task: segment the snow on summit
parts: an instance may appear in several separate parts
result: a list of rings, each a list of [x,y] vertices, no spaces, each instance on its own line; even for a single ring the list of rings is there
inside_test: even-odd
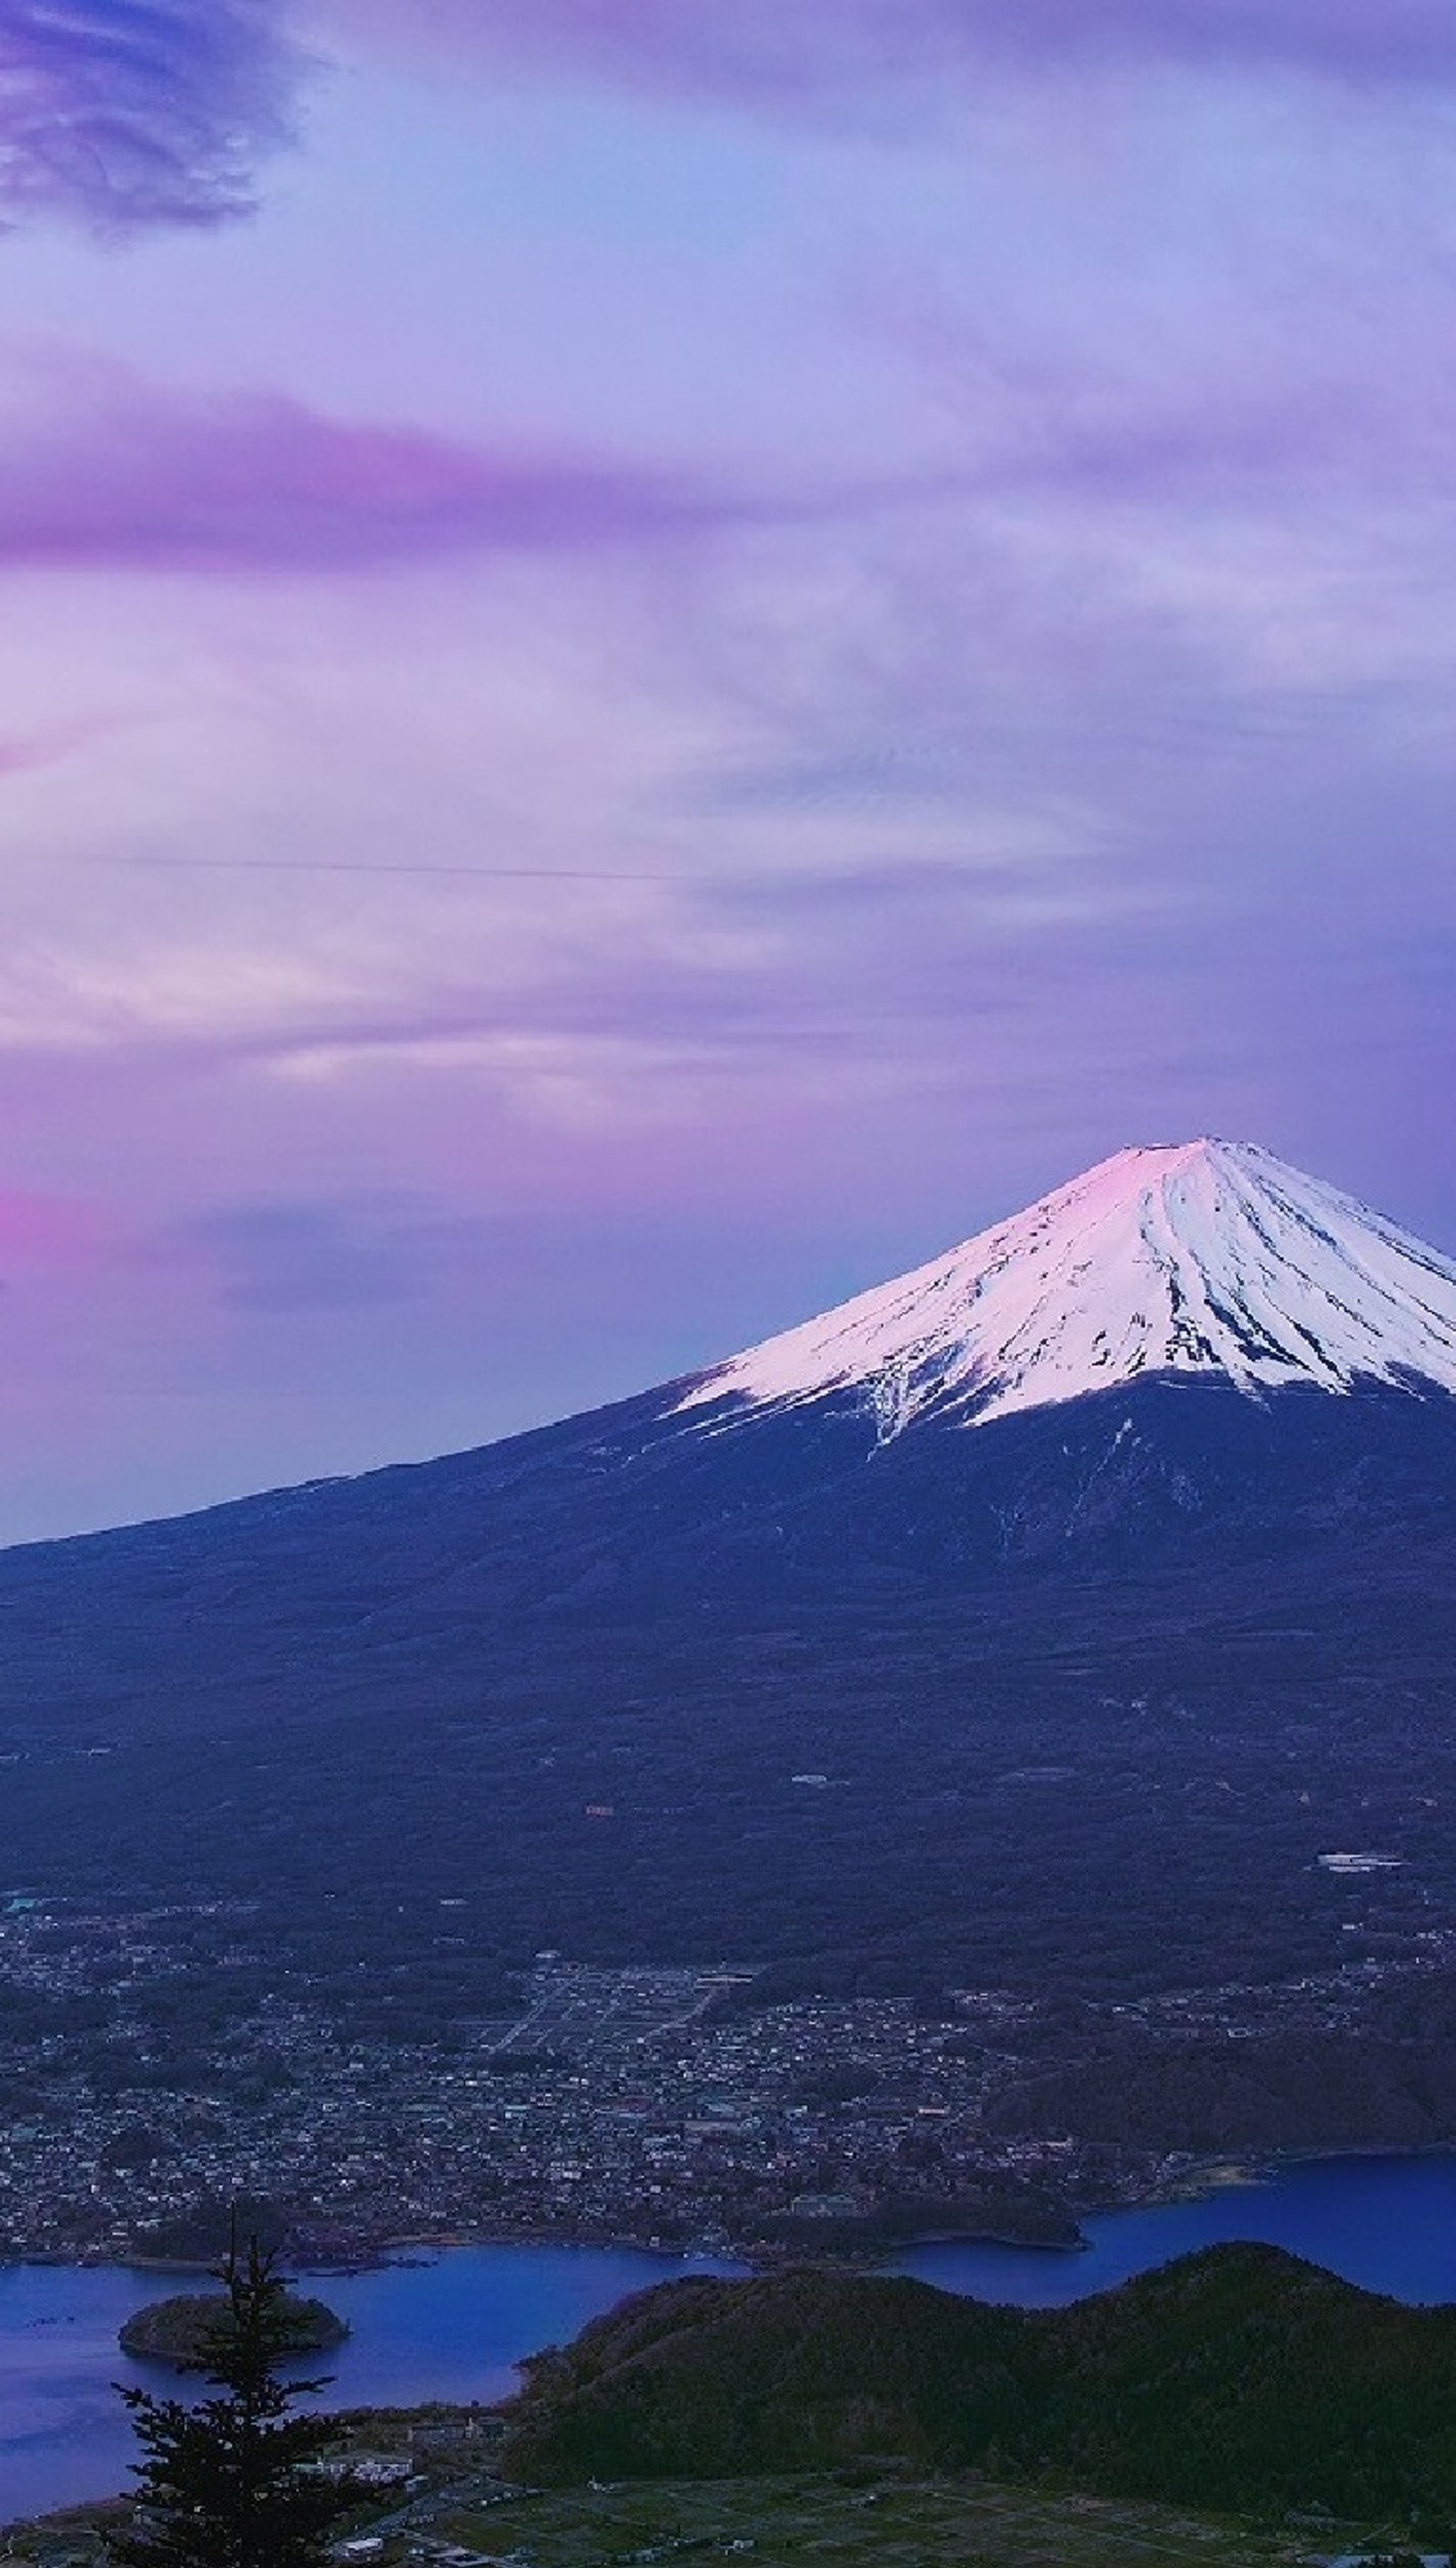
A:
[[[754,1409],[794,1407],[840,1391],[858,1391],[877,1412],[883,1439],[930,1411],[972,1425],[1158,1374],[1222,1374],[1247,1393],[1300,1384],[1340,1394],[1362,1379],[1409,1386],[1411,1376],[1456,1393],[1456,1265],[1352,1198],[1250,1144],[1203,1138],[1185,1144],[1126,1149],[933,1262],[728,1361],[698,1382],[681,1407],[698,1410],[733,1397]]]

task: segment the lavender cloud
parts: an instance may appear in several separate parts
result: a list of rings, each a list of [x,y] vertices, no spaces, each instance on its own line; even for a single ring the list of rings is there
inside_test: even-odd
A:
[[[337,422],[289,399],[252,396],[198,398],[167,393],[115,366],[52,368],[0,413],[0,568],[47,566],[172,571],[346,571],[474,550],[582,550],[716,522],[722,503],[665,474],[579,458],[486,451],[415,430]]]
[[[304,58],[287,31],[282,0],[0,0],[0,225],[60,214],[104,233],[127,234],[154,226],[208,227],[253,211],[259,165],[290,139],[292,105]]]
[[[890,96],[1003,67],[1049,71],[1098,64],[1168,64],[1263,73],[1283,69],[1362,85],[1448,80],[1456,75],[1456,22],[1444,0],[1389,0],[1376,11],[1359,0],[801,0],[790,10],[771,0],[736,0],[732,8],[708,8],[699,0],[536,0],[525,10],[514,0],[350,0],[349,18],[417,44],[440,41],[525,70],[565,66],[651,88],[684,91],[767,108],[842,109],[877,122]]]

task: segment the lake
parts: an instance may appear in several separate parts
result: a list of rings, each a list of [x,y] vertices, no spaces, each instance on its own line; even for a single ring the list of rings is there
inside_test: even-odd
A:
[[[1087,2252],[941,2243],[910,2251],[895,2268],[962,2293],[1028,2307],[1059,2306],[1214,2241],[1249,2237],[1286,2246],[1361,2284],[1410,2302],[1456,2300],[1456,2154],[1417,2158],[1355,2157],[1289,2164],[1261,2182],[1220,2186],[1194,2201],[1100,2214],[1086,2221]],[[726,2266],[623,2250],[500,2246],[461,2248],[365,2273],[306,2279],[350,2322],[354,2336],[326,2364],[335,2377],[330,2402],[349,2406],[491,2398],[509,2389],[518,2357],[572,2337],[587,2320],[627,2294],[686,2271],[730,2271]],[[134,2268],[0,2267],[0,2521],[114,2491],[125,2484],[133,2437],[111,2384],[118,2380],[175,2382],[120,2356],[116,2331],[135,2309],[186,2285]]]

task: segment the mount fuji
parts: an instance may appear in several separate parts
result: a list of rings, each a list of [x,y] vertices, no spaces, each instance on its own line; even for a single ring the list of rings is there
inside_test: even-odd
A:
[[[729,1396],[758,1414],[853,1390],[868,1403],[886,1440],[922,1418],[973,1424],[1088,1396],[1150,1376],[1220,1375],[1248,1394],[1303,1385],[1342,1394],[1361,1382],[1456,1391],[1456,1266],[1349,1197],[1253,1146],[1206,1138],[1183,1145],[1127,1149],[940,1259],[714,1369],[686,1400],[687,1410]]]
[[[1320,1967],[1365,1948],[1341,1937],[1456,1931],[1450,1808],[1456,1795],[1456,1262],[1255,1145],[1208,1139],[1125,1151],[933,1262],[732,1358],[589,1416],[442,1460],[265,1495],[198,1515],[0,1554],[0,1876],[70,1893],[266,1897],[281,1950],[313,1950],[331,1901],[360,1953],[428,1970],[443,1901],[468,1903],[471,1971],[503,1971],[545,1945],[588,1959],[742,1957],[824,1986],[1060,1975],[1106,1988]]]

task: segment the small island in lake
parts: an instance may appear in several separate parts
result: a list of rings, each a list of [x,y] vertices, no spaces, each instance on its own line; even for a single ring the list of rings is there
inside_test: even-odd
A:
[[[186,2368],[198,2361],[208,2335],[226,2315],[228,2304],[223,2293],[178,2295],[144,2307],[125,2323],[118,2336],[122,2351],[135,2359],[161,2360]],[[347,2341],[349,2326],[321,2300],[288,2294],[283,2307],[295,2351],[303,2356],[332,2349]]]

